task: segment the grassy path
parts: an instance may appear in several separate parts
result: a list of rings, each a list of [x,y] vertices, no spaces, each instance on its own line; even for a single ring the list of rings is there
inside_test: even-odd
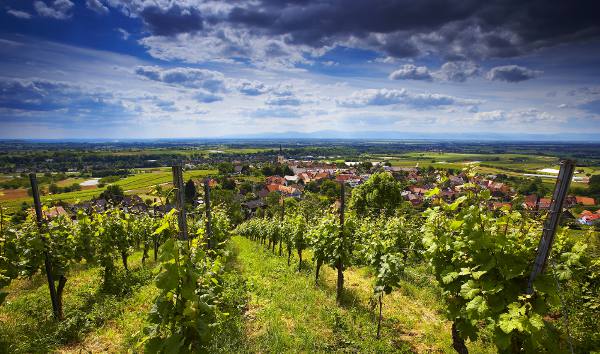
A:
[[[345,272],[346,294],[342,307],[337,305],[335,299],[335,272],[324,266],[318,287],[314,285],[313,273],[310,264],[306,264],[301,274],[297,273],[295,265],[288,267],[285,257],[275,256],[260,245],[242,237],[234,237],[232,241],[237,253],[237,267],[249,283],[250,300],[246,314],[246,352],[325,352],[335,351],[354,352],[443,352],[452,353],[449,323],[443,319],[437,296],[428,283],[432,280],[411,274],[399,289],[384,299],[384,320],[381,340],[377,340],[375,315],[370,306],[371,276],[366,268],[351,268]],[[469,343],[470,351],[474,353],[491,352],[481,343]]]

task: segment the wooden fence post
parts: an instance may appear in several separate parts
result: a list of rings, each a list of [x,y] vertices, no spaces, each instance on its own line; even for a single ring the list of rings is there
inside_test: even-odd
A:
[[[188,240],[187,225],[186,215],[185,210],[185,199],[183,183],[183,173],[181,165],[172,166],[173,178],[173,184],[175,189],[176,199],[176,204],[178,211],[178,217],[179,233],[178,238],[181,240]]]
[[[44,260],[45,270],[47,277],[48,284],[53,312],[55,319],[60,319],[59,305],[55,285],[54,278],[53,278],[51,261],[46,238],[43,235],[43,217],[39,193],[37,181],[35,173],[30,173],[29,175],[33,198],[38,230],[44,244]]]
[[[340,244],[343,252],[344,242],[344,222],[345,214],[344,216],[345,208],[345,186],[344,181],[341,181],[341,185],[340,214],[340,236],[341,240]],[[337,285],[336,300],[341,303],[342,294],[344,285],[343,262],[342,257],[340,256],[337,263]]]
[[[210,178],[206,177],[204,181],[204,197],[206,216],[206,229],[207,245],[208,249],[212,249],[213,246],[211,222],[211,218],[210,195]]]
[[[567,195],[570,183],[572,179],[575,166],[574,160],[563,160],[560,164],[560,168],[551,203],[548,216],[544,224],[543,232],[538,247],[537,253],[532,272],[528,281],[527,294],[533,294],[533,285],[536,277],[544,271],[552,246],[553,242],[562,212],[562,208]]]
[[[285,199],[282,193],[280,200],[281,204],[280,222],[283,223],[285,212]],[[282,254],[282,250],[283,236],[281,233],[279,236],[279,256],[283,255]]]

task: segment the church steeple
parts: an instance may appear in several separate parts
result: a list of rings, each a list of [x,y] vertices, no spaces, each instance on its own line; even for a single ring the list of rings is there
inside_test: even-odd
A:
[[[281,164],[285,162],[285,158],[283,154],[282,147],[281,143],[279,147],[279,154],[277,158],[277,162]]]

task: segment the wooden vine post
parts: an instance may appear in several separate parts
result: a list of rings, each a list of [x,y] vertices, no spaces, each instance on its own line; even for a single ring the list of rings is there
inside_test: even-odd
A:
[[[188,240],[187,223],[186,219],[185,206],[185,198],[183,180],[183,173],[181,165],[172,166],[173,178],[173,183],[175,190],[176,202],[176,206],[178,213],[178,221],[179,231],[178,238],[181,240]]]
[[[210,178],[206,177],[204,181],[204,199],[206,211],[206,228],[207,246],[209,250],[213,247],[212,242],[211,216],[210,197]]]
[[[159,245],[158,239],[159,235],[155,235],[154,234],[153,239],[154,262],[157,262],[158,251]],[[156,219],[158,216],[158,212],[156,204],[157,204],[157,198],[154,198],[153,207],[153,217]]]
[[[563,160],[560,164],[560,170],[558,176],[549,210],[549,214],[545,222],[542,235],[538,247],[537,255],[534,264],[533,269],[528,282],[527,294],[533,294],[533,285],[536,277],[544,271],[552,246],[562,212],[562,208],[567,195],[570,183],[572,179],[575,167],[575,162],[571,160]]]
[[[4,234],[4,208],[0,203],[0,238],[1,240]],[[0,255],[4,255],[3,245],[4,244],[0,243]]]
[[[44,260],[45,270],[47,277],[48,284],[53,312],[55,319],[62,319],[59,308],[59,304],[56,290],[52,270],[51,260],[46,238],[43,235],[43,217],[39,193],[37,181],[35,173],[30,173],[29,175],[33,198],[35,212],[36,214],[37,226],[43,242],[44,244]]]
[[[281,210],[280,217],[280,221],[282,224],[284,219],[285,213],[285,199],[283,195],[283,193],[280,198]],[[281,233],[279,236],[279,256],[283,255],[282,254],[282,248],[283,236]]]
[[[338,303],[341,302],[343,289],[344,286],[343,261],[342,257],[343,247],[345,247],[344,236],[344,223],[345,201],[345,185],[343,181],[341,181],[341,185],[340,214],[340,247],[337,264],[337,286],[336,299]]]

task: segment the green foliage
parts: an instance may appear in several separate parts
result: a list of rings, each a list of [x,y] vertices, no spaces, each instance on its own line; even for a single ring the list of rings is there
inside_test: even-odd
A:
[[[16,231],[9,223],[9,221],[2,210],[0,210],[0,287],[0,304],[1,306],[8,293],[2,290],[10,284],[11,280],[18,276],[18,263],[19,259],[16,236],[17,237]]]
[[[286,165],[276,164],[275,165],[267,164],[267,165],[262,166],[261,171],[264,176],[271,176],[275,175],[283,177],[283,176],[288,175],[293,175],[293,172],[290,167]]]
[[[223,243],[229,239],[231,226],[230,220],[227,212],[221,208],[217,208],[212,211],[212,220],[211,224],[212,236],[212,244],[221,247]]]
[[[521,184],[517,185],[517,190],[519,194],[526,195],[535,194],[542,197],[548,194],[550,191],[549,187],[545,185],[540,177],[537,177],[533,179],[523,179]]]
[[[100,195],[100,197],[110,201],[114,203],[119,203],[122,199],[124,197],[124,193],[123,188],[119,185],[115,184],[111,184],[106,187],[106,188]]]
[[[330,199],[334,200],[340,197],[341,189],[341,188],[340,184],[332,180],[326,179],[321,184],[319,189],[320,193]]]
[[[236,198],[236,194],[233,190],[217,189],[213,189],[210,193],[212,206],[216,206],[215,210],[218,209],[224,211],[232,224],[237,224],[244,220],[243,219],[244,214],[242,209],[241,202]]]
[[[234,167],[232,163],[230,162],[221,162],[219,163],[218,163],[217,167],[219,174],[224,174],[222,175],[230,174],[234,172]]]
[[[293,246],[297,251],[300,254],[303,250],[307,248],[308,244],[308,240],[306,235],[308,228],[307,222],[303,215],[297,214],[288,219],[290,226],[289,228],[292,235],[291,240]]]
[[[149,326],[145,330],[146,337],[142,340],[146,352],[156,353],[161,352],[199,352],[209,345],[219,319],[227,314],[221,312],[217,306],[222,288],[220,278],[224,270],[223,260],[219,252],[213,252],[211,258],[204,250],[200,239],[196,238],[191,241],[181,241],[172,237],[163,244],[160,250],[161,272],[155,277],[155,283],[160,292],[148,317]],[[177,235],[177,226],[175,213],[171,212],[164,217],[161,225],[157,228],[156,233],[160,233],[168,229],[172,235]],[[218,213],[215,219],[215,235],[223,234],[228,226],[224,213]]]
[[[493,333],[494,342],[500,351],[521,350],[535,352],[537,348],[544,347],[542,341],[547,329],[546,323],[542,319],[549,311],[548,304],[557,305],[557,296],[551,276],[546,273],[536,279],[534,296],[525,295],[526,286],[535,256],[542,226],[541,222],[530,219],[528,215],[508,208],[502,209],[500,216],[496,216],[488,207],[490,196],[488,191],[478,191],[473,184],[465,195],[449,205],[440,200],[440,205],[426,211],[427,221],[423,227],[423,241],[426,248],[426,255],[432,266],[437,280],[442,288],[446,302],[448,318],[455,323],[462,338],[474,339],[483,326]],[[579,261],[583,247],[566,242],[560,232],[554,245],[552,258],[557,262],[561,280],[570,278],[572,269]]]
[[[326,214],[315,226],[309,229],[308,236],[310,244],[314,253],[314,258],[319,262],[335,267],[338,260],[341,260],[343,265],[347,268],[352,262],[352,250],[354,243],[354,236],[352,223],[349,221],[344,226],[344,231],[343,235],[339,219],[336,215],[330,214]]]
[[[393,215],[397,207],[401,204],[402,200],[401,194],[402,190],[402,185],[388,172],[374,173],[368,181],[354,189],[350,201],[350,209],[354,209],[359,216],[376,215],[383,213],[387,215]]]

